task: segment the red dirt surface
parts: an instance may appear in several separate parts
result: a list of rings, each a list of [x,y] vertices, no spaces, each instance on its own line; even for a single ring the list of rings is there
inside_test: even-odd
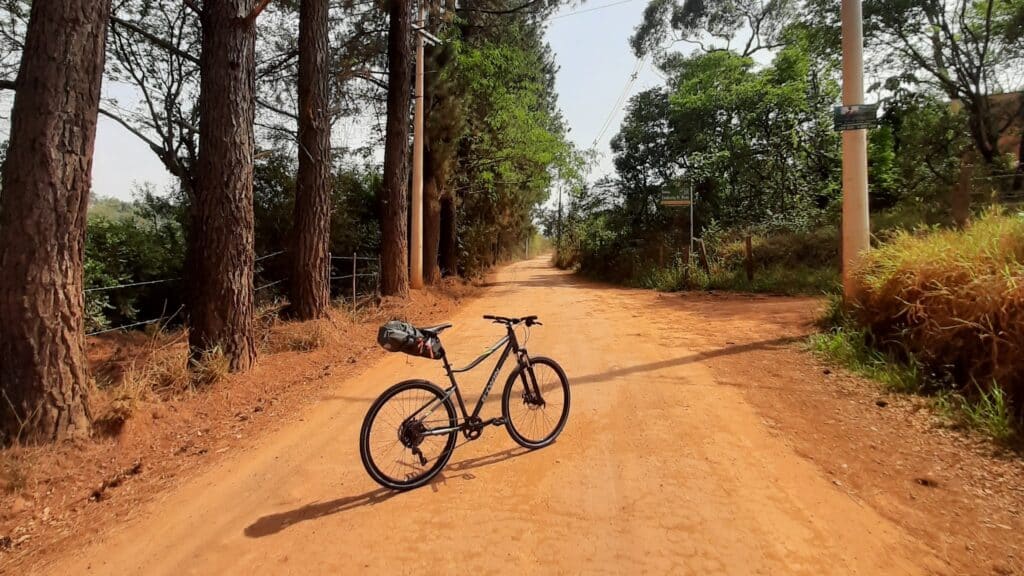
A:
[[[415,376],[442,381],[437,363],[378,353],[373,340],[378,321],[353,326],[346,334],[357,364],[353,365],[330,344],[314,352],[270,355],[256,371],[183,401],[182,407],[123,434],[125,439],[82,448],[103,463],[71,493],[76,497],[64,538],[40,537],[44,545],[21,544],[1,560],[10,572],[62,574],[381,573],[483,573],[880,574],[1008,574],[1020,571],[1024,467],[1018,457],[1000,453],[990,444],[948,429],[915,399],[882,395],[877,386],[818,363],[804,348],[821,300],[730,295],[665,295],[586,282],[535,260],[505,267],[476,299],[423,311],[414,321],[455,321],[443,341],[457,365],[501,335],[481,314],[538,314],[545,325],[534,330],[528,349],[558,359],[569,375],[573,396],[569,423],[557,443],[535,452],[521,450],[498,428],[487,430],[481,440],[459,447],[446,470],[429,486],[399,495],[376,487],[361,468],[357,440],[362,417],[374,397],[395,381]],[[84,499],[93,486],[122,470],[121,483],[97,503]],[[92,466],[92,458],[66,451],[72,467],[47,453],[53,471]],[[485,367],[461,381],[472,401],[483,386]],[[500,404],[492,397],[481,416],[496,416]],[[46,484],[33,484],[33,494],[46,495]],[[39,526],[40,506],[33,501],[32,517]],[[142,452],[143,466],[134,475],[132,465]]]
[[[211,468],[233,453],[255,445],[273,431],[301,422],[304,412],[340,379],[348,378],[386,354],[375,342],[377,328],[382,321],[396,317],[417,321],[449,316],[465,299],[480,291],[470,286],[450,282],[444,288],[414,293],[408,302],[384,302],[352,315],[343,308],[334,311],[331,318],[321,322],[323,346],[311,351],[288,351],[298,337],[312,332],[318,323],[273,323],[264,329],[264,351],[256,368],[247,374],[229,376],[209,387],[150,396],[134,405],[131,415],[115,435],[53,447],[0,450],[0,574],[19,573],[43,557],[76,547],[109,527],[116,526],[135,517],[141,505],[170,492],[198,472]],[[90,339],[88,353],[97,382],[117,382],[134,363],[140,367],[154,354],[172,355],[184,362],[186,347],[182,333],[172,333],[155,338],[137,332]],[[102,389],[93,395],[94,413],[105,414],[112,394]]]

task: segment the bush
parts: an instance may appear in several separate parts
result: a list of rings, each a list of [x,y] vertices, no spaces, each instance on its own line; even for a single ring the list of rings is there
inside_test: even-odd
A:
[[[795,232],[783,231],[772,234],[752,234],[751,239],[755,271],[780,267],[795,267],[838,270],[840,241],[838,227],[823,227],[803,232]],[[711,247],[714,254],[724,267],[731,270],[742,270],[746,260],[745,237],[741,234],[733,232],[719,236]]]
[[[856,274],[860,287],[860,294],[852,311],[855,321],[869,333],[874,347],[886,353],[915,359],[934,376],[933,381],[954,383],[966,394],[989,393],[994,385],[1001,387],[1017,412],[1021,412],[1024,390],[1024,217],[992,214],[981,217],[965,231],[934,230],[929,233],[897,232],[891,241],[870,253]]]
[[[183,272],[184,234],[178,222],[166,219],[144,217],[143,212],[130,209],[120,214],[108,216],[90,215],[87,226],[84,267],[86,288],[98,288],[131,283],[149,282],[180,278]],[[164,316],[175,312],[182,303],[182,290],[179,282],[167,282],[103,291],[86,292],[86,329],[91,330]]]

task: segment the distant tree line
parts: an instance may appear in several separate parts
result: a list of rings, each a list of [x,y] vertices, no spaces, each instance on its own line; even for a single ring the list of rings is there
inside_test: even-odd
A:
[[[568,258],[598,274],[620,278],[662,259],[659,254],[687,249],[688,211],[660,206],[662,195],[691,190],[697,197],[694,225],[697,237],[719,231],[805,231],[820,226],[838,226],[841,185],[840,137],[833,129],[832,108],[841,101],[839,0],[704,2],[651,0],[630,42],[637,55],[651,57],[666,83],[631,98],[621,129],[611,142],[616,173],[598,185],[574,190],[564,223]],[[928,222],[967,222],[972,197],[1019,192],[1024,188],[1024,147],[1019,136],[1024,123],[1024,43],[1021,26],[1024,4],[1018,0],[923,1],[869,0],[864,3],[867,57],[870,75],[881,80],[870,88],[868,99],[882,102],[884,114],[869,140],[871,210],[915,212]]]

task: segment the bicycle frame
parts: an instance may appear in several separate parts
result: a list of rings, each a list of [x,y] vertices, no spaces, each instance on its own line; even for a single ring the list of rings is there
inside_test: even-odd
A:
[[[479,414],[491,391],[510,353],[515,352],[519,365],[527,367],[537,396],[541,396],[529,363],[527,349],[520,347],[513,326],[507,326],[508,333],[472,362],[463,368],[452,368],[445,353],[441,360],[452,386],[444,390],[444,396],[431,402],[407,418],[414,419],[426,410],[421,418],[426,418],[454,394],[458,401],[458,405],[462,415],[462,422],[458,426],[424,430],[423,435],[442,435],[461,430],[467,432],[481,429],[486,426],[500,424],[501,418],[493,418],[485,422],[479,421]],[[503,345],[503,350],[472,413],[468,411],[456,379],[456,374],[469,372],[496,353]]]

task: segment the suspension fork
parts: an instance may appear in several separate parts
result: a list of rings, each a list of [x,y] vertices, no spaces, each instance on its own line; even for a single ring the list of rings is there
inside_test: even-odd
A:
[[[543,405],[544,401],[540,390],[539,385],[527,352],[525,349],[519,349],[519,362],[521,367],[526,369],[520,370],[520,377],[523,381],[524,389],[528,396],[533,398],[538,404]]]

